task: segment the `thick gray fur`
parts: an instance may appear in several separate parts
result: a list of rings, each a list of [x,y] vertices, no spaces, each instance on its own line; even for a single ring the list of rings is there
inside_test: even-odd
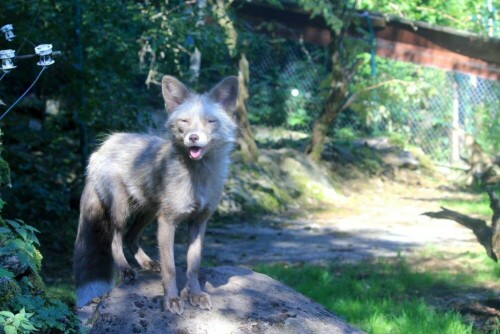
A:
[[[161,270],[165,295],[164,308],[179,315],[183,312],[183,299],[206,309],[211,309],[210,297],[201,290],[197,277],[201,259],[202,245],[207,221],[214,211],[220,199],[230,163],[229,156],[236,140],[236,125],[231,116],[235,108],[238,91],[237,77],[229,77],[223,80],[208,93],[201,95],[191,93],[181,82],[170,76],[165,76],[162,81],[162,93],[169,116],[165,126],[165,136],[161,137],[141,134],[117,133],[110,136],[90,158],[84,190],[81,198],[79,223],[74,255],[74,272],[77,290],[77,306],[83,306],[93,298],[107,292],[112,286],[115,265],[123,279],[135,279],[136,275],[125,258],[122,247],[124,240],[142,269]],[[180,296],[176,285],[173,247],[176,226],[183,222],[188,223],[189,242],[187,258],[187,283]],[[154,220],[158,220],[158,241],[160,252],[160,263],[151,260],[137,243],[144,228]],[[130,226],[125,234],[127,221],[131,221]]]

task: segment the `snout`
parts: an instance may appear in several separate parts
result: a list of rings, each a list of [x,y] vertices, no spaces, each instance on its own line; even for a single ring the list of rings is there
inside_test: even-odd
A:
[[[208,148],[209,138],[204,132],[200,131],[191,131],[185,135],[184,140],[184,144],[188,150],[189,157],[194,160],[199,160],[203,157],[206,152]]]

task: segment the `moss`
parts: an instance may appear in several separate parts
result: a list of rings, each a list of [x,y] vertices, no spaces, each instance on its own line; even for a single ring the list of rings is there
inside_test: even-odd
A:
[[[422,169],[428,171],[435,171],[434,165],[431,159],[423,152],[421,148],[413,146],[409,146],[407,149],[411,154],[415,156],[415,157],[419,162],[421,170]]]
[[[21,292],[21,288],[15,279],[4,277],[0,277],[0,310],[4,310],[8,308],[8,306],[15,297]]]
[[[370,174],[374,175],[378,175],[382,170],[383,169],[379,161],[375,160],[376,159],[364,158],[361,163],[365,170],[366,169]]]
[[[60,300],[64,303],[68,305],[75,305],[76,301],[76,297],[75,294],[74,289],[71,285],[67,284],[69,285],[61,285],[57,287],[49,287],[46,293],[46,299],[49,300]]]
[[[395,132],[391,132],[386,135],[390,144],[397,147],[401,149],[405,149],[407,145],[408,141],[408,139],[406,135],[402,133]]]
[[[262,191],[258,192],[255,192],[254,194],[256,198],[258,205],[264,213],[265,212],[279,212],[281,208],[280,202],[278,200],[273,194],[267,192],[263,192]]]
[[[41,253],[38,249],[35,249],[33,255],[33,259],[34,259],[37,271],[40,271],[41,269],[41,268],[43,257]]]
[[[19,282],[21,289],[22,294],[31,295],[29,294],[36,295],[40,295],[45,293],[46,289],[46,287],[43,281],[40,276],[36,273],[31,272],[29,275],[22,277],[22,278]]]

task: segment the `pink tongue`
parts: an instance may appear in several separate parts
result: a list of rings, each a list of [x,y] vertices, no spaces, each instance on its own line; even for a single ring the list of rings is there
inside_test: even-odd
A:
[[[190,147],[189,150],[190,156],[192,159],[196,159],[200,157],[201,155],[201,148],[199,147]]]

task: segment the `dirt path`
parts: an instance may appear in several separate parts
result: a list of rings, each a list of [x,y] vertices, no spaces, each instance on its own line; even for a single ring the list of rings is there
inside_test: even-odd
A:
[[[304,218],[296,219],[273,217],[255,223],[251,222],[229,222],[223,225],[209,226],[204,249],[206,259],[211,259],[220,264],[244,264],[249,265],[266,262],[321,263],[332,261],[351,262],[379,257],[394,257],[400,254],[410,256],[417,251],[430,247],[446,253],[460,253],[467,250],[477,252],[484,251],[478,243],[471,231],[453,221],[432,219],[421,214],[427,211],[439,211],[439,200],[457,198],[474,200],[474,195],[427,188],[409,187],[394,183],[373,187],[373,189],[344,198],[340,203],[313,213]],[[185,253],[183,247],[179,245],[178,255]]]

